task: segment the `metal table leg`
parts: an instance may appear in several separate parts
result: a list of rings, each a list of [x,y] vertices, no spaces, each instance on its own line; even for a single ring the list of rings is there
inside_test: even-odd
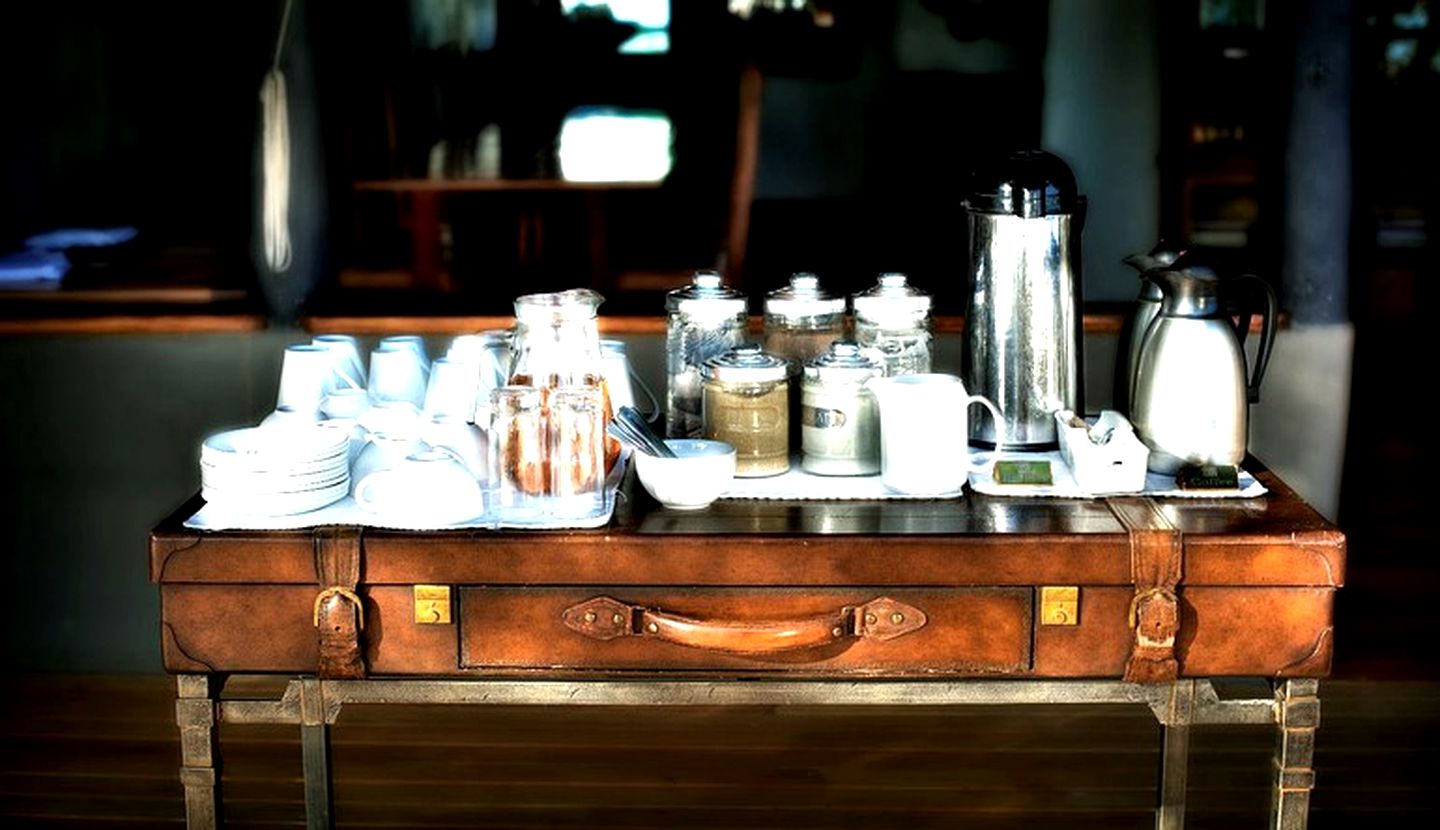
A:
[[[1153,686],[1116,681],[980,680],[936,681],[762,681],[646,680],[564,681],[493,679],[292,680],[279,700],[218,700],[218,686],[207,676],[182,676],[176,717],[181,725],[188,821],[191,830],[217,827],[219,786],[215,723],[252,724],[297,724],[301,725],[307,828],[328,830],[333,824],[328,728],[346,704],[435,704],[627,706],[746,705],[949,705],[1103,703],[1148,705],[1163,728],[1163,762],[1155,822],[1160,830],[1183,828],[1190,728],[1196,724],[1277,724],[1278,732],[1271,830],[1304,830],[1308,812],[1315,730],[1319,720],[1317,680],[1289,680],[1276,683],[1272,697],[1220,698],[1211,681],[1187,679]]]
[[[1192,680],[1180,680],[1173,683],[1168,709],[1161,721],[1163,746],[1159,798],[1156,814],[1156,830],[1183,830],[1188,768],[1189,735],[1195,707],[1196,683]]]
[[[1269,826],[1273,830],[1303,830],[1307,826],[1310,796],[1314,783],[1313,759],[1316,729],[1319,725],[1320,712],[1318,696],[1318,681],[1314,679],[1292,679],[1277,682],[1275,686],[1277,737],[1274,756],[1275,765]]]
[[[181,762],[180,777],[184,790],[187,828],[191,830],[215,830],[221,825],[220,762],[217,724],[217,701],[223,678],[206,675],[178,675],[177,682],[176,721],[180,732]]]
[[[333,806],[329,760],[330,752],[329,737],[322,683],[315,679],[305,679],[300,684],[300,704],[303,771],[307,830],[330,830],[333,826]]]

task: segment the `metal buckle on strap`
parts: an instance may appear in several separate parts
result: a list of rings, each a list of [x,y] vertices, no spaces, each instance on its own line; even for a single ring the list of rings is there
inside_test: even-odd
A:
[[[356,611],[358,629],[364,630],[364,610],[363,601],[355,591],[342,586],[331,586],[319,592],[315,600],[313,608],[313,621],[316,628],[320,628],[320,620],[322,603],[328,598],[334,596],[342,597],[352,603]]]
[[[1137,628],[1138,620],[1138,614],[1140,605],[1149,599],[1158,597],[1163,598],[1172,603],[1178,604],[1178,598],[1174,591],[1162,586],[1156,586],[1137,592],[1131,601],[1128,612],[1128,624],[1131,629]]]

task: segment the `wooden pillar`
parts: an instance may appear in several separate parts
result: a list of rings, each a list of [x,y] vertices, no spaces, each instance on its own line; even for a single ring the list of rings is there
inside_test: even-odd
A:
[[[1297,323],[1334,323],[1347,321],[1352,201],[1351,162],[1352,0],[1300,0],[1288,7],[1294,38],[1291,113],[1286,152],[1284,242],[1282,305]]]

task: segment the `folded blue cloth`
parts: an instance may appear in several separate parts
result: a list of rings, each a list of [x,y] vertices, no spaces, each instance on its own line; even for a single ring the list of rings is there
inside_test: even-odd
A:
[[[139,234],[134,227],[125,226],[112,228],[64,228],[30,237],[26,241],[26,246],[33,249],[54,250],[62,250],[81,247],[105,247],[118,245],[133,239]]]
[[[58,283],[70,268],[70,262],[63,253],[39,250],[29,250],[0,256],[0,284],[13,288],[21,284],[36,283]]]

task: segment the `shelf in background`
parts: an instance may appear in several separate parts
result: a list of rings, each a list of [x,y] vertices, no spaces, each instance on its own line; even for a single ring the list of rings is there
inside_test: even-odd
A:
[[[519,179],[476,178],[397,179],[361,180],[354,182],[354,190],[367,192],[424,193],[512,191],[517,192],[642,190],[653,190],[662,186],[663,181],[601,182],[574,181],[552,178]]]

